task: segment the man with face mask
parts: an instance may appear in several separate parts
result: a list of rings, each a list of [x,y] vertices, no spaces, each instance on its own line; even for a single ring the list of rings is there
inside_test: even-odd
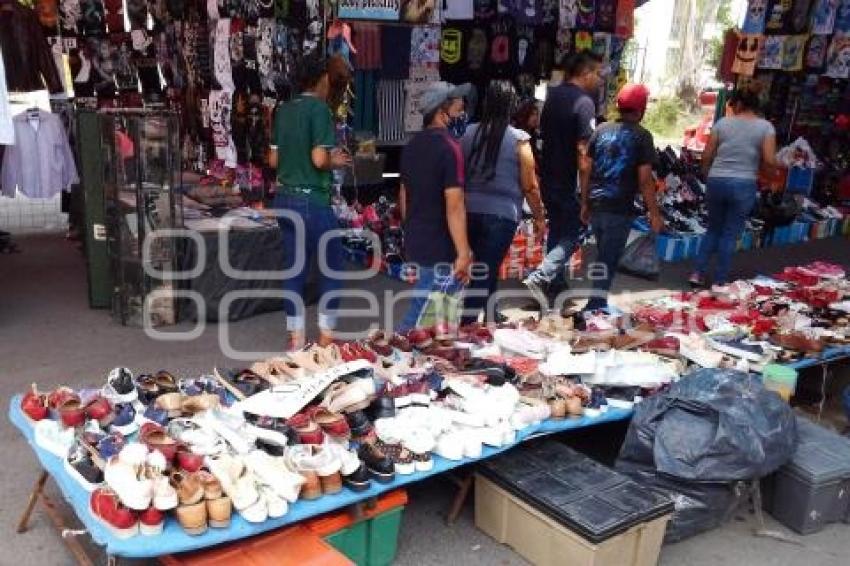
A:
[[[402,153],[400,169],[401,179],[399,202],[404,225],[406,260],[417,267],[416,294],[404,319],[396,330],[406,332],[415,327],[426,302],[427,294],[433,287],[451,284],[452,277],[458,283],[468,283],[472,256],[467,234],[464,194],[464,157],[456,138],[462,136],[465,126],[464,99],[471,95],[471,85],[453,86],[446,83],[438,83],[424,94],[421,104],[424,129],[411,139]]]
[[[566,78],[564,83],[549,88],[541,116],[542,144],[542,157],[540,170],[542,195],[549,222],[547,254],[542,263],[523,282],[545,311],[549,309],[553,298],[566,284],[565,270],[578,244],[581,228],[579,201],[576,192],[579,167],[587,153],[587,142],[594,130],[596,111],[594,101],[602,81],[602,66],[600,57],[586,50],[571,56],[563,64]]]

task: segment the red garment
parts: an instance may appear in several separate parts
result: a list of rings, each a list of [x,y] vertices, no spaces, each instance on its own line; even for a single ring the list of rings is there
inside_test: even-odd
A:
[[[358,51],[352,55],[354,68],[357,70],[376,70],[381,68],[381,35],[380,26],[377,24],[358,22],[351,24],[352,36],[352,42]]]

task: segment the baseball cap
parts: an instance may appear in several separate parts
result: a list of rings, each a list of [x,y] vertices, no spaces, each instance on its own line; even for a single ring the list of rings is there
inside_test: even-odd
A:
[[[624,111],[631,111],[644,112],[647,106],[649,95],[649,90],[645,85],[639,84],[627,84],[622,87],[617,96],[617,105],[619,110]]]
[[[421,114],[427,115],[440,107],[447,100],[459,98],[467,98],[471,95],[472,89],[472,85],[468,83],[456,86],[449,83],[441,82],[435,84],[424,93],[421,100]]]

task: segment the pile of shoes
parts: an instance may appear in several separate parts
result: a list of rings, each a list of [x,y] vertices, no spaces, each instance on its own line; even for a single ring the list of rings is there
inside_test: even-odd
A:
[[[638,322],[665,334],[669,348],[657,341],[646,345],[650,351],[675,350],[692,363],[705,368],[728,367],[757,370],[770,361],[792,362],[808,356],[816,356],[829,347],[844,347],[850,344],[850,284],[842,267],[817,260],[803,267],[789,267],[771,277],[761,277],[748,281],[736,281],[730,285],[642,301],[632,306],[633,316]]]

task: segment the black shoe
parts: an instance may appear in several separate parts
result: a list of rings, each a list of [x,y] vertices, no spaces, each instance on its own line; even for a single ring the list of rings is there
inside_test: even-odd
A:
[[[372,426],[371,422],[363,410],[346,414],[346,420],[353,436],[358,437],[364,436]]]
[[[361,464],[355,472],[349,475],[343,475],[342,477],[344,485],[353,491],[360,492],[367,490],[371,485],[369,472],[364,464]]]
[[[365,443],[360,446],[358,451],[358,455],[371,476],[377,481],[381,483],[389,483],[394,479],[395,471],[395,465],[391,458],[373,444]]]
[[[372,419],[375,420],[382,418],[389,418],[394,417],[396,413],[395,408],[395,403],[393,398],[387,395],[381,395],[370,406]]]

